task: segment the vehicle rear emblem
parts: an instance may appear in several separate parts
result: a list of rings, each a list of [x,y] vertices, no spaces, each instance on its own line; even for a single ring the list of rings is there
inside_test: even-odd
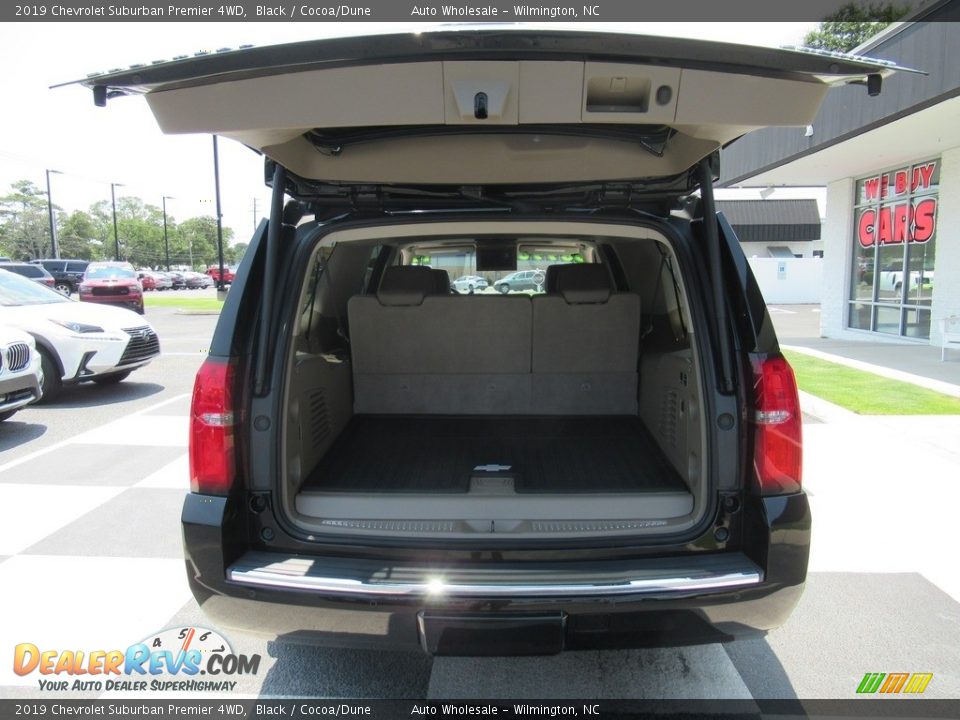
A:
[[[491,464],[485,465],[479,465],[474,468],[474,471],[489,472],[497,472],[510,470],[512,466],[507,465]]]

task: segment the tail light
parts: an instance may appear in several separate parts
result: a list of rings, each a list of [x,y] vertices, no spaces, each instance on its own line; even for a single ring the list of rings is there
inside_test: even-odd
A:
[[[227,494],[233,484],[236,475],[234,438],[235,416],[232,391],[235,373],[233,364],[219,358],[208,358],[202,365],[196,376],[191,405],[189,448],[191,491],[199,493],[221,495]]]
[[[754,464],[761,495],[779,495],[797,492],[801,489],[802,473],[802,419],[797,386],[792,368],[781,355],[753,360],[755,410],[754,419]]]

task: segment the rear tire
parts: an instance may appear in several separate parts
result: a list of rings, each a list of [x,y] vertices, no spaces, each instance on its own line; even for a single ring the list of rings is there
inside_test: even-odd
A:
[[[68,283],[60,282],[55,285],[55,289],[59,292],[66,296],[70,296],[72,292],[72,286]]]
[[[100,385],[111,385],[119,383],[128,377],[132,371],[128,370],[99,376],[92,378],[93,382]]]
[[[497,288],[501,294],[506,294],[509,292],[510,288],[508,284],[502,284]]]
[[[39,403],[46,403],[55,399],[60,393],[62,389],[62,381],[58,365],[51,353],[43,348],[37,348],[41,358],[41,365],[43,376],[41,385],[42,393],[42,397]]]

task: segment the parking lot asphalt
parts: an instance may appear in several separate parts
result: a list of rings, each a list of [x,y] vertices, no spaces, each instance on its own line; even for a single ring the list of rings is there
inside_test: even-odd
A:
[[[762,639],[682,648],[574,653],[544,658],[430,658],[421,654],[305,647],[238,632],[225,632],[235,651],[263,656],[258,674],[239,677],[234,696],[550,698],[851,698],[865,672],[933,672],[926,697],[960,698],[960,583],[952,550],[956,508],[960,506],[960,450],[922,444],[923,421],[819,422],[811,416],[805,424],[805,481],[815,516],[809,583],[797,611],[783,628]],[[151,309],[147,315],[161,336],[163,356],[116,387],[82,386],[68,391],[53,405],[27,408],[0,428],[0,503],[7,509],[0,530],[0,572],[4,620],[0,627],[0,697],[93,697],[101,694],[41,692],[35,676],[15,676],[9,659],[17,642],[58,650],[124,648],[166,627],[210,626],[188,591],[180,546],[179,512],[187,484],[187,420],[193,375],[203,358],[216,318],[208,315],[179,315],[168,309]],[[798,333],[814,318],[773,313],[790,317]],[[917,445],[917,453],[904,453],[903,443]]]

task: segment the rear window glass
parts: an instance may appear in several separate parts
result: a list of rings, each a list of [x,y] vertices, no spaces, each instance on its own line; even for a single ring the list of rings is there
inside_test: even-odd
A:
[[[43,277],[45,274],[44,269],[38,266],[30,265],[11,265],[4,268],[25,277],[34,278]]]
[[[517,251],[515,271],[482,271],[477,269],[476,254],[472,246],[458,249],[418,247],[412,249],[408,264],[428,267],[447,272],[453,292],[464,294],[479,294],[504,295],[520,293],[530,295],[546,293],[546,271],[549,266],[586,262],[582,248],[575,246],[519,243]]]

